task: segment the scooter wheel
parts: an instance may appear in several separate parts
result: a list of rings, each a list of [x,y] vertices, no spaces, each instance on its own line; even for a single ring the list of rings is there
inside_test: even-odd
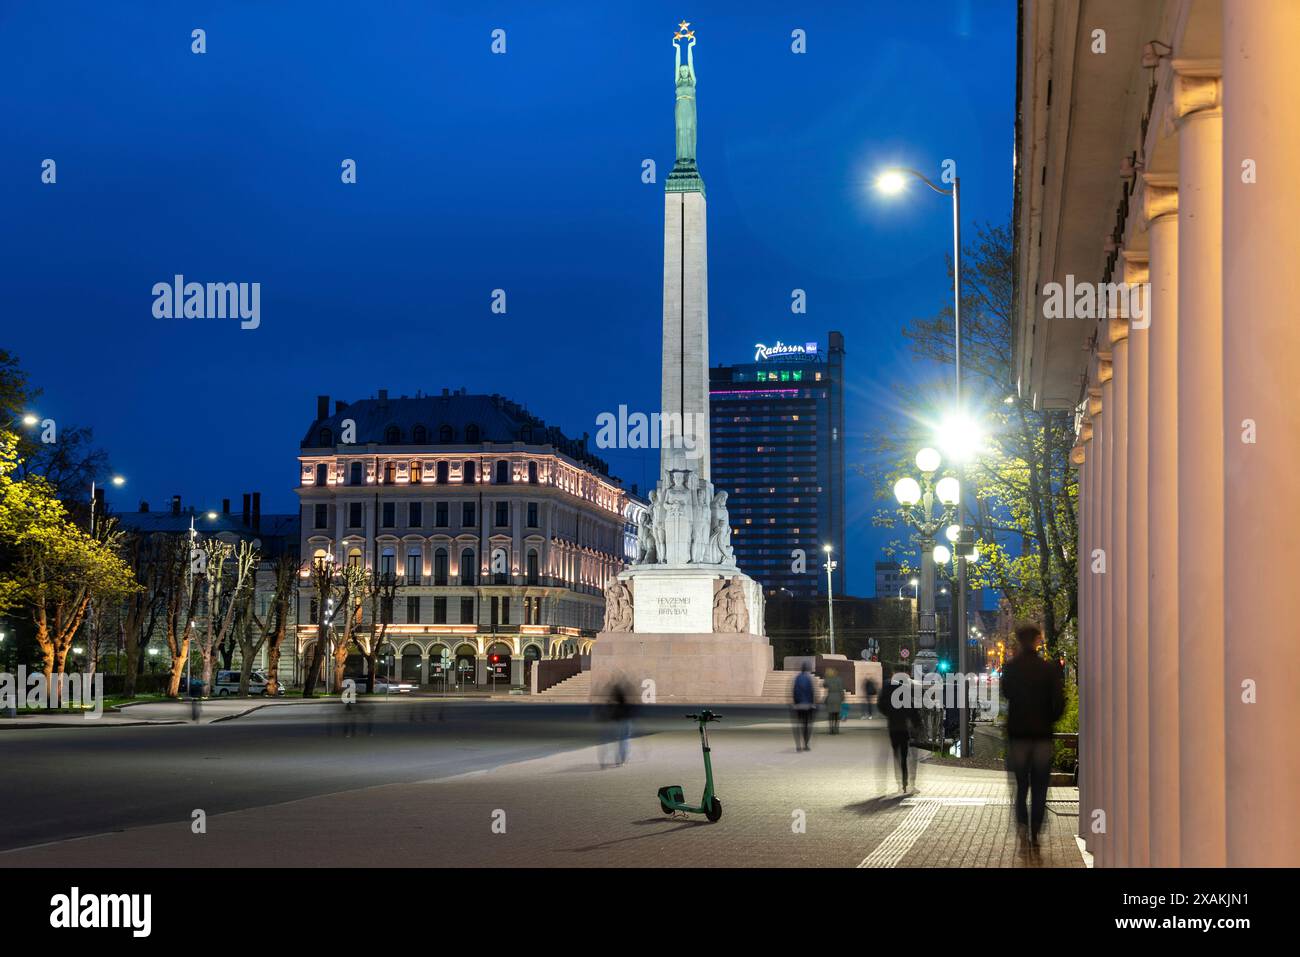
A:
[[[669,815],[673,813],[673,808],[669,807],[661,803],[661,810],[665,815]]]
[[[710,822],[715,822],[719,820],[722,814],[722,806],[720,801],[716,797],[712,797],[709,806],[706,810],[705,815]]]

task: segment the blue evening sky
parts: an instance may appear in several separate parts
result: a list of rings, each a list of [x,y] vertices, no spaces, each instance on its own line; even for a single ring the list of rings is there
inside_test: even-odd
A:
[[[754,342],[847,336],[849,463],[859,460],[860,430],[921,400],[913,391],[925,375],[900,342],[900,325],[948,302],[949,205],[923,188],[886,201],[869,190],[875,168],[897,162],[938,174],[943,159],[958,161],[966,222],[1006,222],[1012,206],[1015,4],[1007,0],[821,4],[693,2],[689,4],[553,3],[482,4],[289,2],[9,4],[0,9],[0,209],[0,338],[45,391],[37,411],[64,424],[88,424],[130,484],[110,494],[115,508],[161,507],[173,493],[205,509],[260,489],[265,512],[295,510],[296,450],[321,393],[346,399],[462,387],[511,397],[570,434],[594,433],[601,411],[656,409],[658,398],[664,179],[674,159],[671,32],[682,17],[698,32],[699,164],[708,189],[711,361],[750,361]],[[179,272],[191,280],[261,282],[261,328],[243,332],[235,321],[155,320],[151,287]],[[849,583],[853,594],[871,595],[882,536],[868,522],[876,506],[868,480],[849,476]],[[656,452],[601,451],[628,485],[653,479]],[[807,290],[808,314],[791,314],[792,289]],[[340,183],[343,159],[357,161],[358,184]],[[507,315],[489,311],[494,288],[507,291]],[[193,28],[207,30],[207,53],[190,52]],[[641,183],[644,158],[658,162],[659,182]],[[41,162],[57,161],[57,184],[41,184]],[[806,30],[807,53],[791,53],[792,30]],[[493,29],[506,30],[506,54],[490,52]]]

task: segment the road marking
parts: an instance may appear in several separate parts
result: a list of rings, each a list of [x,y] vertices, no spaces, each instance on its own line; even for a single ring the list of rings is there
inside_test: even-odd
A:
[[[858,868],[895,868],[929,825],[941,807],[956,806],[985,806],[988,802],[981,798],[941,798],[906,798],[901,805],[912,808],[900,825],[883,840],[878,847],[859,864]]]

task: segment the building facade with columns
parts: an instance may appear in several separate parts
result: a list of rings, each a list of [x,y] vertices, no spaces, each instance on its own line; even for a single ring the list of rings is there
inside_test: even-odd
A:
[[[587,437],[572,440],[505,397],[444,390],[441,395],[390,398],[386,392],[351,404],[319,396],[316,415],[300,444],[301,553],[304,563],[323,559],[361,565],[397,583],[379,672],[423,685],[442,684],[444,656],[453,661],[447,684],[481,685],[524,684],[528,661],[587,652],[603,622],[605,586],[633,557],[643,502],[620,486],[603,461],[587,451]],[[319,607],[305,576],[298,609],[299,649],[315,638]]]
[[[1300,200],[1300,113],[1294,109],[1300,10],[1291,0],[1080,0],[1065,3],[1025,2],[1020,21],[1016,191],[1017,372],[1020,390],[1042,408],[1075,409],[1078,428],[1072,459],[1079,471],[1079,650],[1081,769],[1080,836],[1102,866],[1259,866],[1300,864],[1300,764],[1290,757],[1300,725],[1296,703],[1300,669],[1294,601],[1276,582],[1276,564],[1300,533],[1300,410],[1291,391],[1300,365]]]

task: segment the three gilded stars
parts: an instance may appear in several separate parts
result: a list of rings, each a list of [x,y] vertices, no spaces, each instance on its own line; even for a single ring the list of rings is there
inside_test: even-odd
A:
[[[688,29],[690,25],[688,21],[681,21],[678,25],[678,32],[675,33],[673,39],[676,40],[684,38],[694,40],[694,32]]]

